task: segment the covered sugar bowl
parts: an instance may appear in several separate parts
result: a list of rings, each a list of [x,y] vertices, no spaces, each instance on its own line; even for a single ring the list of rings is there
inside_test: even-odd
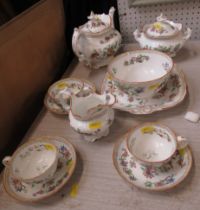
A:
[[[140,30],[136,29],[136,30],[133,34],[137,42],[139,42],[141,48],[146,49],[152,49],[164,52],[171,56],[172,57],[174,57],[178,51],[182,48],[186,40],[190,38],[192,32],[190,28],[188,28],[184,31],[183,32],[182,25],[182,24],[171,21],[161,14],[158,18],[157,16],[157,21],[151,24],[146,25]]]
[[[74,29],[72,40],[72,44],[73,50],[79,59],[79,61],[83,61],[86,65],[93,69],[97,69],[103,66],[106,66],[118,50],[121,44],[121,36],[119,32],[114,28],[114,24],[113,17],[115,10],[113,6],[109,11],[109,15],[103,14],[94,14],[92,11],[89,17],[88,16],[89,21],[83,25],[78,27]]]

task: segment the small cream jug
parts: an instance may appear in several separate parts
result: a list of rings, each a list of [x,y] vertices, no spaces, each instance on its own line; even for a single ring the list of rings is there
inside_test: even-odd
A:
[[[121,36],[119,32],[114,28],[114,24],[113,17],[115,9],[111,7],[108,15],[104,14],[94,14],[92,11],[89,17],[88,16],[89,21],[83,25],[78,27],[74,29],[72,40],[72,44],[73,50],[79,59],[79,61],[83,61],[86,65],[93,69],[97,69],[103,66],[106,66],[118,50],[121,44]]]
[[[92,137],[92,141],[107,135],[109,132],[109,128],[111,125],[114,119],[114,112],[112,108],[112,106],[115,102],[115,98],[116,97],[111,94],[107,94],[99,95],[95,93],[94,93],[84,97],[73,95],[71,98],[71,105],[69,114],[70,126],[79,133],[89,135],[93,136]]]

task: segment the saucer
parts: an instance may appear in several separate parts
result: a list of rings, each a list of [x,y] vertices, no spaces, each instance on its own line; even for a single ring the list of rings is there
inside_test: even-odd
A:
[[[45,140],[49,142],[54,144],[57,148],[59,153],[58,156],[58,165],[55,173],[53,176],[53,178],[48,181],[36,183],[37,182],[31,183],[27,183],[20,181],[12,176],[8,168],[5,168],[4,173],[3,180],[3,184],[6,191],[10,196],[20,201],[27,202],[33,202],[41,200],[50,196],[54,194],[63,187],[72,175],[73,172],[75,168],[76,162],[76,155],[74,147],[64,138],[60,137],[52,137],[49,136],[45,137],[39,137],[33,140]]]
[[[121,139],[114,147],[113,156],[113,162],[116,169],[120,176],[124,179],[130,184],[143,189],[155,191],[161,191],[170,189],[176,186],[184,180],[188,174],[191,168],[192,164],[192,155],[191,151],[188,146],[185,149],[177,150],[175,154],[172,158],[171,161],[160,166],[154,166],[154,167],[150,165],[148,166],[140,163],[129,153],[127,149],[125,140],[127,136],[125,134]]]
[[[52,112],[56,114],[63,115],[67,115],[69,111],[70,107],[70,95],[80,93],[78,92],[83,91],[88,94],[96,91],[95,85],[86,80],[73,78],[65,78],[67,79],[63,79],[56,82],[50,86],[44,100],[44,103],[47,109]]]
[[[118,89],[114,84],[112,80],[112,79],[108,73],[106,75],[103,82],[101,92],[111,93],[116,96],[117,102],[112,106],[116,109],[129,112],[133,114],[149,114],[167,109],[168,109],[177,105],[183,101],[187,93],[187,86],[183,72],[179,69],[175,68],[171,74],[168,80],[162,88],[155,94],[152,97],[148,98],[141,98],[137,97],[140,95],[129,96],[125,93]]]

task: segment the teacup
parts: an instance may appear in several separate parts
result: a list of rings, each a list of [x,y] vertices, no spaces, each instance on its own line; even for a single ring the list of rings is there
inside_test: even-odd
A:
[[[3,159],[2,163],[7,167],[9,167],[10,172],[12,176],[18,179],[27,183],[30,183],[46,181],[50,179],[54,174],[56,170],[58,161],[58,152],[56,147],[52,144],[48,142],[44,141],[37,141],[35,142],[27,143],[23,145],[16,150],[12,156],[7,156]]]
[[[131,97],[144,98],[148,98],[152,96],[152,95],[160,90],[166,82],[174,66],[172,59],[168,55],[158,51],[150,50],[135,50],[137,51],[132,51],[124,53],[114,58],[112,62],[108,65],[109,78],[114,82],[115,86],[125,93]]]
[[[138,126],[131,131],[128,135],[126,140],[127,146],[127,148],[132,155],[140,162],[143,164],[148,165],[157,165],[155,166],[161,165],[169,161],[173,157],[177,150],[177,149],[181,149],[186,147],[188,144],[186,139],[182,137],[178,136],[175,135],[172,130],[167,127],[160,124],[154,123],[145,123],[143,124]]]

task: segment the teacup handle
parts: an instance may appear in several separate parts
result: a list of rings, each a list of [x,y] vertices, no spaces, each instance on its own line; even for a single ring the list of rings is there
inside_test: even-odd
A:
[[[177,149],[183,149],[187,147],[188,145],[188,141],[185,137],[179,136],[177,136]]]
[[[2,163],[3,165],[7,167],[8,166],[9,166],[12,158],[10,157],[12,156],[7,156],[3,158]]]

